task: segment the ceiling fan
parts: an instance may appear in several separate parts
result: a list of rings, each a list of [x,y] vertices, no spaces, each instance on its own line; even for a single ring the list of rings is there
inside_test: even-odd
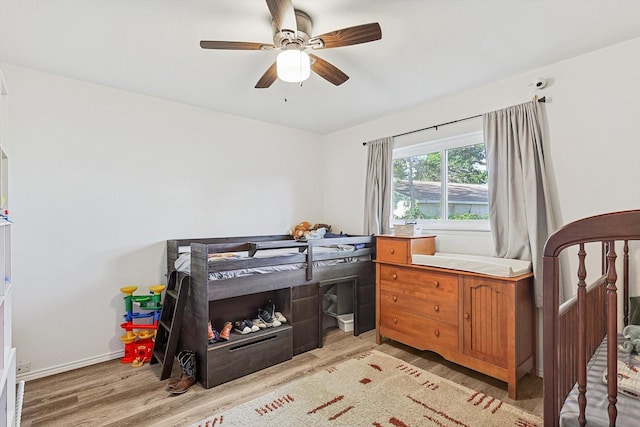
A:
[[[318,36],[312,36],[312,21],[308,14],[294,8],[291,0],[266,0],[272,18],[273,36],[273,44],[252,42],[224,41],[200,41],[200,47],[205,49],[242,50],[280,50],[276,61],[269,67],[256,84],[255,88],[269,88],[277,78],[292,82],[301,82],[309,77],[310,71],[314,72],[336,86],[345,82],[349,77],[343,72],[332,64],[313,54],[307,54],[305,50],[310,49],[314,50],[347,46],[379,40],[382,36],[380,25],[376,23],[363,24],[329,32]]]

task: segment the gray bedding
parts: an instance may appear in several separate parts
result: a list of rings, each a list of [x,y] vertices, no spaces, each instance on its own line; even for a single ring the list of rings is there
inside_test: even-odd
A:
[[[277,257],[297,254],[298,252],[286,249],[259,250],[254,256],[254,258],[274,258],[274,265],[252,268],[244,268],[232,270],[216,271],[209,273],[208,280],[220,280],[253,275],[302,269],[306,267],[306,263],[278,264]],[[314,248],[314,253],[331,252],[335,252],[344,254],[344,256],[339,258],[313,261],[313,265],[317,267],[330,266],[340,264],[368,261],[372,258],[368,255],[354,256],[348,256],[349,253],[354,251],[355,247],[348,245],[336,245],[338,246],[326,247],[319,246]],[[175,262],[175,266],[176,270],[181,272],[190,273],[190,253],[186,252],[181,254]],[[219,254],[219,256],[211,258],[207,261],[213,263],[223,260],[237,260],[249,257],[247,252],[235,252],[231,253]]]
[[[609,421],[607,409],[608,401],[606,385],[602,380],[603,375],[606,370],[606,337],[594,354],[587,367],[587,391],[586,396],[587,400],[586,417],[588,426],[609,426]],[[618,413],[616,425],[624,427],[631,426],[638,426],[640,422],[640,400],[618,393],[617,409]],[[578,393],[577,384],[569,394],[560,413],[560,426],[565,427],[579,426],[578,419],[579,410],[577,399]],[[640,369],[640,361],[633,355],[618,352],[618,360],[628,363]],[[619,335],[618,342],[624,339]]]

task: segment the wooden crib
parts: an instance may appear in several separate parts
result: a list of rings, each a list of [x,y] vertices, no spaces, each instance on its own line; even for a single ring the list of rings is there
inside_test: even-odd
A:
[[[566,225],[551,236],[545,246],[543,262],[543,316],[544,426],[571,425],[617,425],[627,425],[619,418],[640,420],[640,401],[619,393],[617,375],[607,375],[605,385],[602,372],[617,372],[619,355],[626,360],[634,360],[630,355],[619,354],[618,347],[619,336],[618,327],[618,286],[622,287],[622,315],[625,326],[629,318],[629,249],[634,240],[640,240],[640,209],[602,214],[578,220]],[[560,279],[560,254],[567,248],[577,249],[577,272],[571,274],[572,281],[577,275],[577,288],[575,296],[561,304],[559,295]],[[587,280],[587,245],[591,253],[595,242],[599,256],[602,260],[602,275],[595,280]],[[617,250],[622,252],[622,268],[620,272],[616,269]],[[601,371],[597,371],[599,363]]]

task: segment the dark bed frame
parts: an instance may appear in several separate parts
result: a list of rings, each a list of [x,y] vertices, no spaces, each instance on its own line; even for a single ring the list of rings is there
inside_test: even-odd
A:
[[[196,355],[199,381],[206,389],[292,358],[293,356],[322,346],[323,329],[338,325],[337,320],[323,312],[323,293],[332,288],[347,289],[349,294],[344,297],[354,315],[354,335],[375,328],[375,268],[372,260],[375,255],[375,239],[370,236],[352,236],[303,241],[297,241],[288,235],[232,237],[167,240],[167,255],[168,280],[190,287],[183,318],[178,349],[191,349]],[[207,344],[207,322],[212,321],[213,326],[220,331],[225,321],[252,319],[257,316],[257,308],[261,306],[270,298],[289,321],[282,326],[244,335],[232,334],[230,341]],[[301,262],[305,268],[227,279],[209,280],[209,273],[236,269],[274,266]],[[290,256],[255,257],[208,262],[208,254],[248,251],[251,256],[262,249],[296,248]],[[175,262],[183,246],[189,246],[191,251],[190,275],[175,271]],[[367,255],[369,260],[318,267],[313,263],[317,261]],[[359,245],[356,251],[316,252],[315,247],[338,245]]]
[[[630,210],[599,215],[577,220],[563,227],[550,237],[545,246],[543,262],[543,336],[544,354],[543,359],[544,379],[544,426],[558,426],[561,408],[567,396],[577,382],[578,387],[579,421],[580,425],[587,423],[585,412],[589,401],[587,391],[587,363],[605,337],[618,337],[618,286],[621,282],[623,294],[623,317],[625,326],[629,318],[629,241],[640,240],[640,210]],[[577,289],[575,297],[561,304],[559,300],[560,268],[559,256],[564,249],[577,246],[578,252]],[[587,285],[586,253],[585,244],[601,243],[602,273],[598,279]],[[618,392],[616,375],[608,375],[607,391],[609,404],[608,411],[610,425],[615,425],[618,410],[616,406]],[[617,339],[607,339],[607,372],[617,372]],[[616,269],[616,242],[622,247],[623,258],[622,281],[618,280],[619,275]]]

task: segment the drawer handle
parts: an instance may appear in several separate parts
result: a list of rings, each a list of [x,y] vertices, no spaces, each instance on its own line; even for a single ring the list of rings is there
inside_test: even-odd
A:
[[[395,324],[397,324],[398,320],[396,317],[394,317],[393,322]]]
[[[438,288],[440,287],[440,285],[438,281],[435,281],[434,284],[435,287]]]
[[[465,319],[469,319],[470,317],[469,313],[464,313],[464,317]]]
[[[435,305],[434,307],[434,311],[436,312],[440,312],[438,311],[440,310],[438,305]]]
[[[393,295],[392,298],[394,302],[397,302],[397,296],[395,295]]]
[[[393,272],[392,277],[395,281],[396,280],[398,276],[396,275],[398,274],[394,273]]]
[[[436,329],[434,332],[434,335],[437,337],[439,337],[440,333],[439,330]]]
[[[393,254],[391,255],[395,254],[395,249],[392,248],[389,250],[390,254]]]

